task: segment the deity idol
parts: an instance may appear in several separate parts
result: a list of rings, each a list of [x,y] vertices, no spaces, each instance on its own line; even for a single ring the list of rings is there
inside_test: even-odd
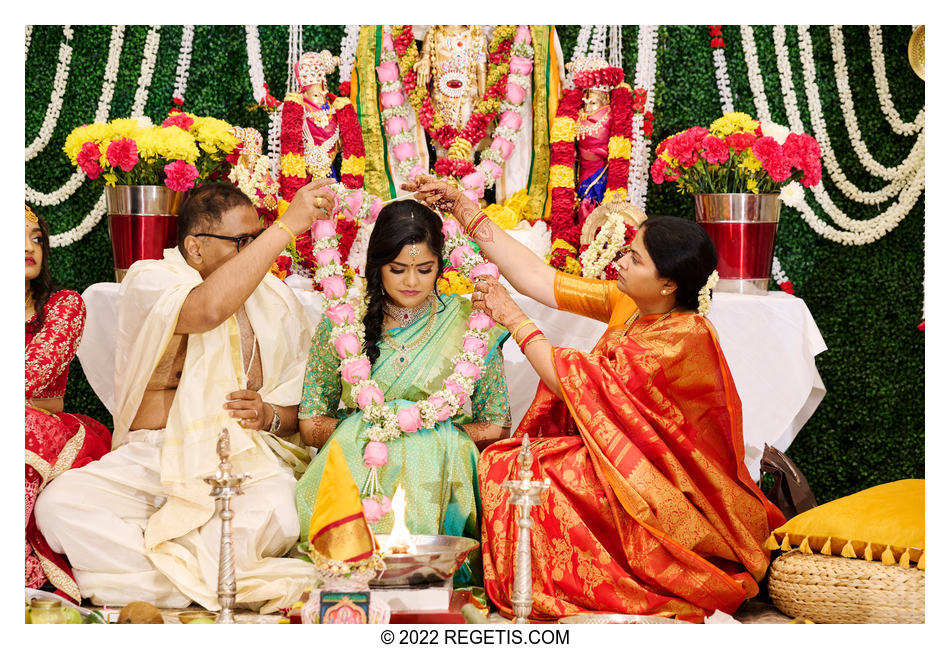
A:
[[[607,183],[608,142],[610,137],[610,119],[611,115],[610,92],[623,80],[622,71],[616,81],[605,73],[609,68],[605,60],[592,57],[584,57],[567,64],[576,86],[585,90],[582,98],[583,106],[578,116],[576,140],[578,154],[577,185],[578,219],[581,223],[603,201]]]
[[[485,93],[487,73],[487,40],[479,25],[434,25],[425,34],[419,61],[413,67],[420,86],[428,88],[434,108],[446,123],[461,131],[472,113],[477,99]]]
[[[281,195],[289,202],[297,190],[311,179],[332,177],[353,190],[362,186],[364,149],[358,121],[350,101],[342,97],[337,97],[327,91],[326,77],[338,65],[338,59],[327,50],[304,53],[293,67],[301,92],[287,94],[282,108],[281,131]],[[332,166],[337,153],[342,153],[343,159],[338,173]]]

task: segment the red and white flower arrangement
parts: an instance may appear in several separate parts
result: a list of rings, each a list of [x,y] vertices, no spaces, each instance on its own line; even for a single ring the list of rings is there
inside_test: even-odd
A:
[[[651,175],[654,183],[675,182],[680,191],[692,194],[703,193],[778,193],[782,187],[797,181],[807,188],[816,185],[821,177],[821,148],[816,140],[807,134],[787,133],[782,143],[772,135],[764,134],[762,125],[747,114],[734,112],[716,120],[707,128],[696,126],[666,138],[657,148],[657,157],[651,168]],[[765,125],[781,137],[775,125]]]
[[[367,430],[369,441],[364,450],[364,464],[371,469],[364,492],[364,508],[380,516],[384,514],[389,500],[379,493],[377,470],[388,463],[387,441],[433,426],[457,414],[471,394],[484,368],[484,358],[488,351],[488,331],[496,323],[486,314],[478,310],[471,314],[460,352],[451,360],[455,370],[444,381],[442,387],[427,398],[397,411],[386,405],[383,392],[371,376],[371,364],[365,352],[365,335],[362,317],[365,306],[365,285],[360,282],[354,305],[348,296],[334,220],[318,220],[311,229],[318,267],[315,277],[326,300],[326,315],[332,321],[331,338],[333,347],[340,360],[340,374],[343,381],[353,386],[352,395],[356,404],[363,412],[363,420],[370,425]],[[454,219],[446,219],[443,224],[445,239],[443,254],[458,268],[472,279],[482,275],[499,276],[498,268],[475,251],[459,225]]]

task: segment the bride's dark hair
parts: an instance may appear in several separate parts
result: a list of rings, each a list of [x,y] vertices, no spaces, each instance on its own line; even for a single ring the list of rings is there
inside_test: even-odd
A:
[[[426,206],[416,201],[407,199],[390,203],[381,209],[369,240],[364,274],[366,279],[367,310],[363,320],[365,331],[364,351],[372,364],[380,354],[377,344],[382,336],[383,308],[386,298],[383,289],[381,268],[386,264],[394,260],[406,245],[424,242],[439,261],[437,277],[441,275],[443,268],[442,250],[444,243],[441,218]]]

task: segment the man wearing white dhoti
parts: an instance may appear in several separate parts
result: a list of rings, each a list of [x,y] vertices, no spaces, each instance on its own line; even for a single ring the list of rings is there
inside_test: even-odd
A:
[[[291,290],[267,271],[292,237],[306,230],[317,217],[327,218],[334,201],[323,180],[304,186],[279,221],[262,231],[253,205],[238,190],[224,183],[207,184],[191,192],[179,215],[178,249],[166,249],[163,259],[135,262],[119,289],[115,373],[117,411],[112,451],[100,460],[62,475],[42,493],[35,506],[37,524],[55,551],[65,553],[72,566],[82,595],[98,605],[121,605],[141,599],[162,607],[185,607],[193,601],[210,610],[218,609],[217,588],[220,527],[209,485],[202,480],[217,470],[216,439],[223,427],[229,430],[234,474],[249,472],[243,494],[232,499],[234,548],[238,605],[267,612],[291,605],[315,580],[312,565],[297,558],[283,558],[300,532],[295,505],[295,476],[305,469],[310,456],[299,444],[296,415],[313,327]]]

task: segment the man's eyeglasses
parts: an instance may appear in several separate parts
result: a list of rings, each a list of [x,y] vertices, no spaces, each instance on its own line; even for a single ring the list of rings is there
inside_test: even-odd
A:
[[[234,242],[236,245],[237,252],[241,251],[259,236],[263,230],[262,230],[252,235],[230,236],[208,233],[196,233],[192,236],[204,236]]]

